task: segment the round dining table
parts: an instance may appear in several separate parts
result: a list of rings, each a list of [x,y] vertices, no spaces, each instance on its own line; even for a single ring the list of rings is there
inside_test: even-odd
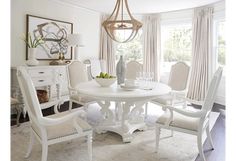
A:
[[[86,96],[93,99],[98,103],[101,108],[100,112],[101,111],[103,118],[95,129],[96,133],[103,133],[107,131],[111,131],[117,133],[122,136],[123,142],[131,142],[133,138],[133,132],[136,130],[144,130],[147,128],[145,122],[144,113],[143,115],[144,110],[143,108],[145,104],[161,95],[168,94],[171,90],[171,88],[165,84],[162,83],[152,82],[149,83],[149,88],[139,88],[130,90],[125,88],[123,88],[115,83],[109,87],[102,87],[94,80],[86,82],[76,85],[76,89],[79,95]],[[111,102],[115,102],[116,104],[115,110],[111,110]]]

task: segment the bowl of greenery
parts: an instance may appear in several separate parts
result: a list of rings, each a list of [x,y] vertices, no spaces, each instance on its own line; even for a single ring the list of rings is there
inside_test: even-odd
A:
[[[100,75],[99,75],[95,77],[95,81],[101,86],[104,87],[108,87],[115,83],[117,79],[116,78],[115,76],[110,75],[107,73],[100,72]]]

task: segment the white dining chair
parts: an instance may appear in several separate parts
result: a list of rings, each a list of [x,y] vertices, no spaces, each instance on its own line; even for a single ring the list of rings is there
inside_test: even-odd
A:
[[[125,76],[125,79],[134,80],[138,79],[137,78],[138,71],[139,72],[143,72],[143,65],[140,63],[134,60],[130,61],[126,64]],[[145,119],[147,116],[147,111],[148,105],[147,102],[144,106],[145,110]]]
[[[184,103],[185,108],[186,106],[186,102],[184,99],[180,99],[180,98],[184,98],[187,90],[186,89],[187,87],[189,74],[190,68],[186,63],[182,62],[177,62],[176,64],[172,65],[170,73],[168,82],[168,86],[170,86],[172,90],[169,94],[163,95],[158,97],[154,100],[151,101],[154,103],[162,106],[165,105],[173,105],[179,103]]]
[[[137,76],[137,72],[142,72],[143,70],[143,65],[140,63],[136,61],[131,61],[126,64],[125,79],[131,79],[135,80]]]
[[[25,157],[29,157],[33,147],[35,137],[41,143],[42,147],[42,157],[41,161],[47,161],[48,147],[50,145],[70,140],[81,137],[87,137],[87,143],[88,149],[89,161],[92,161],[92,129],[90,125],[79,117],[84,112],[79,109],[70,111],[62,112],[47,116],[43,116],[36,92],[35,87],[31,78],[24,67],[17,67],[17,76],[21,91],[24,99],[25,107],[28,113],[30,121],[30,141],[27,153]]]
[[[181,132],[189,134],[196,135],[197,137],[198,150],[199,150],[201,160],[206,161],[204,154],[203,147],[203,132],[206,131],[207,137],[209,139],[212,149],[214,149],[209,127],[209,122],[211,110],[213,106],[216,95],[217,90],[221,79],[222,73],[222,68],[220,67],[215,73],[212,79],[208,89],[207,94],[203,103],[202,109],[194,111],[191,111],[187,109],[180,108],[176,108],[172,106],[167,105],[162,107],[166,111],[164,115],[163,115],[157,120],[156,125],[156,151],[158,151],[159,142],[160,138],[160,133],[162,128]]]
[[[89,104],[94,103],[94,101],[92,98],[86,97],[81,95],[77,92],[76,87],[79,83],[86,82],[88,81],[88,78],[86,66],[85,64],[79,61],[74,61],[67,66],[68,80],[68,86],[70,95],[69,106],[69,111],[70,109],[71,111],[73,102],[78,104],[83,105],[84,109],[86,110]]]

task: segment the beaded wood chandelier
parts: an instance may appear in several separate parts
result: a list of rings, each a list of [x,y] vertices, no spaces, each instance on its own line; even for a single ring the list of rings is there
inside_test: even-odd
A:
[[[139,29],[142,27],[142,23],[135,19],[134,18],[131,14],[129,9],[128,6],[127,0],[117,0],[115,7],[112,13],[109,18],[102,23],[102,25],[105,29],[107,33],[111,38],[113,40],[117,42],[124,43],[128,42],[134,39],[137,34]]]

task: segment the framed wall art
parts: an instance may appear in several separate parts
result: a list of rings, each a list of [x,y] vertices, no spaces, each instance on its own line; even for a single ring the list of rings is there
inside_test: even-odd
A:
[[[36,55],[36,59],[41,60],[57,60],[60,53],[64,54],[65,59],[67,60],[71,60],[72,58],[73,53],[72,47],[68,46],[67,40],[68,34],[72,34],[73,32],[73,25],[72,23],[63,21],[46,18],[30,15],[28,14],[26,15],[27,19],[27,33],[30,33],[32,38],[35,38],[40,36],[43,37],[45,43],[44,43],[37,47]],[[26,60],[28,60],[28,48],[26,48]]]

